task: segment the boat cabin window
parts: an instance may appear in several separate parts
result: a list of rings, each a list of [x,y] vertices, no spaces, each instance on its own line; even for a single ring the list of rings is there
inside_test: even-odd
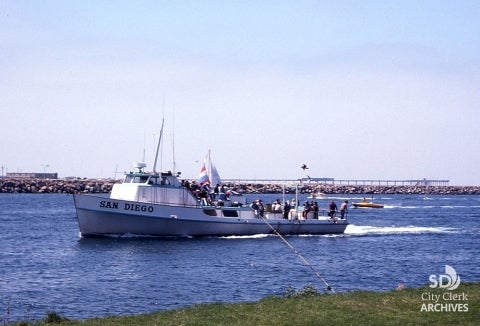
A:
[[[154,176],[156,177],[150,177],[150,179],[148,183],[152,185],[168,185],[169,183],[167,179],[163,177],[161,178]]]
[[[147,182],[149,177],[147,176],[136,176],[133,181],[133,183],[145,183]]]
[[[145,183],[148,181],[149,177],[147,176],[126,176],[124,182],[125,183]]]
[[[153,185],[171,185],[171,184],[170,180],[166,177],[163,176],[160,178],[156,176],[142,175],[127,175],[124,180],[124,183],[147,183]]]
[[[170,181],[167,179],[169,178],[163,177],[162,178],[161,184],[164,185],[170,185]]]

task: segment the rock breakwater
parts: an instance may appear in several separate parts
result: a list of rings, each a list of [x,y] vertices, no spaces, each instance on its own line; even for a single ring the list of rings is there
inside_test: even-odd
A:
[[[114,183],[119,181],[111,180],[89,179],[73,179],[69,180],[65,179],[18,179],[0,178],[0,193],[64,193],[68,194],[79,193],[110,193]]]
[[[323,184],[321,185],[305,185],[299,188],[299,192],[305,194],[321,193],[326,194],[356,194],[361,195],[384,194],[402,194],[406,195],[410,194],[415,195],[427,194],[448,195],[480,195],[480,186],[431,186],[427,187],[423,186],[392,186],[370,185],[333,185]],[[283,189],[281,185],[253,184],[230,184],[229,186],[234,190],[245,193],[282,193]],[[286,189],[286,193],[295,193],[295,188],[291,187]]]
[[[0,178],[0,193],[64,193],[68,194],[77,193],[109,193],[115,183],[122,182],[119,180],[103,179],[23,179]],[[298,190],[304,194],[318,193],[331,194],[356,194],[360,195],[381,194],[410,194],[414,195],[427,194],[450,195],[480,195],[480,186],[403,186],[355,185],[336,185],[323,184],[319,185],[304,185]],[[283,193],[283,186],[276,184],[235,184],[231,183],[225,185],[229,188],[240,193],[267,194]],[[286,193],[294,193],[296,188],[290,187],[286,189]]]

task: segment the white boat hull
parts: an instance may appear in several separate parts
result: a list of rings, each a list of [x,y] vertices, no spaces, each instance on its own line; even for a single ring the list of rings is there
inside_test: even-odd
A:
[[[325,218],[315,219],[283,219],[283,214],[266,214],[264,219],[255,217],[252,210],[248,207],[180,206],[121,200],[98,196],[75,194],[74,198],[81,237],[134,235],[157,236],[219,236],[269,234],[274,233],[269,224],[280,234],[340,234],[344,232],[348,224],[346,220]]]

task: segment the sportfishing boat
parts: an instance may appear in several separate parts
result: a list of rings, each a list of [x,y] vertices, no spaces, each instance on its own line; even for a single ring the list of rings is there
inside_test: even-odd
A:
[[[348,224],[346,219],[331,218],[327,216],[314,217],[313,211],[303,216],[303,207],[293,208],[284,219],[284,212],[263,212],[254,206],[247,204],[245,196],[228,193],[221,193],[210,196],[180,180],[170,172],[163,173],[143,172],[144,165],[136,163],[138,171],[127,173],[122,183],[114,185],[109,197],[85,194],[74,194],[74,200],[81,237],[120,235],[183,236],[220,236],[266,234],[274,233],[287,234],[340,234],[344,232]]]
[[[146,164],[142,162],[134,163],[135,172],[126,173],[123,182],[114,185],[109,197],[86,194],[74,194],[74,201],[81,237],[138,235],[143,236],[239,236],[261,234],[340,234],[344,232],[348,224],[347,220],[325,216],[313,216],[314,212],[302,213],[303,207],[295,207],[286,214],[281,211],[264,211],[256,204],[248,204],[245,196],[220,188],[219,193],[208,191],[212,175],[219,177],[214,165],[210,165],[214,172],[208,175],[206,166],[207,162],[203,164],[198,182],[189,182],[180,180],[179,175],[171,172],[156,173],[155,169],[157,158],[152,172],[145,172]]]

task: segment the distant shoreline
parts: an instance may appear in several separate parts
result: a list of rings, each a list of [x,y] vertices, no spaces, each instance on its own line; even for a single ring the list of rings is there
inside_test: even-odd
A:
[[[106,179],[45,179],[23,178],[0,178],[0,193],[63,193],[67,194],[80,193],[109,193],[115,183],[121,182],[120,180]],[[421,195],[425,194],[440,195],[480,195],[480,186],[408,186],[360,185],[343,185],[321,184],[311,185],[305,184],[298,190],[303,194],[321,193],[326,194],[350,194],[365,195],[386,194]],[[283,192],[283,185],[273,184],[260,184],[250,183],[246,184],[234,183],[226,183],[227,188],[231,189],[238,192],[248,194],[279,194]],[[289,187],[285,189],[287,193],[294,193],[296,189]]]

